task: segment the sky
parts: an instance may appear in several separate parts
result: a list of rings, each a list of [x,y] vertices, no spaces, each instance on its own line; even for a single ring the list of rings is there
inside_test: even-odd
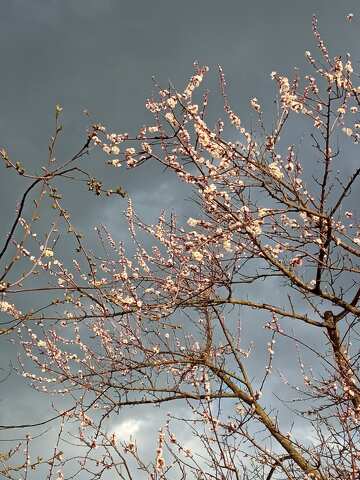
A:
[[[173,83],[181,89],[192,73],[194,60],[210,67],[208,85],[215,98],[217,91],[217,66],[221,64],[227,77],[230,101],[243,118],[247,113],[249,100],[255,96],[266,103],[274,97],[274,86],[269,76],[272,70],[291,75],[294,67],[305,68],[304,51],[315,49],[311,31],[311,16],[315,13],[319,20],[319,28],[333,55],[352,51],[355,64],[360,59],[358,43],[360,24],[360,10],[357,1],[304,0],[300,1],[276,0],[222,0],[167,1],[113,0],[0,0],[0,147],[6,147],[13,159],[36,171],[47,161],[47,144],[53,129],[55,104],[63,106],[62,120],[64,127],[57,154],[65,160],[84,142],[88,120],[83,111],[88,110],[92,117],[118,132],[135,131],[150,119],[145,107],[145,101],[153,92],[153,76],[161,84]],[[192,209],[190,203],[181,201],[184,192],[167,177],[150,168],[128,173],[119,170],[118,178],[106,177],[123,185],[133,199],[136,208],[145,219],[154,219],[163,207],[177,208],[184,214]],[[13,375],[0,386],[0,424],[16,424],[41,420],[50,409],[46,398],[41,398]],[[69,191],[67,202],[73,206],[75,223],[89,232],[99,219],[110,226],[121,239],[123,233],[118,219],[126,204],[120,199],[99,203],[74,191]],[[1,231],[0,241],[4,241],[24,186],[12,173],[1,167],[0,172]],[[1,367],[5,376],[11,362],[16,362],[17,347],[0,338]],[[344,17],[352,11],[355,15],[352,23],[348,24]],[[136,431],[140,425],[139,420],[132,428]],[[1,437],[9,436],[8,432],[0,432]],[[151,415],[141,420],[149,423]]]

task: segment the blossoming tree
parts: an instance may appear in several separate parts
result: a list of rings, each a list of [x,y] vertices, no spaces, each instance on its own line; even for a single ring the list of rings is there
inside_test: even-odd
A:
[[[358,346],[360,227],[354,206],[360,168],[352,152],[360,138],[360,88],[349,56],[331,58],[313,20],[313,30],[320,58],[305,52],[313,74],[291,79],[274,72],[270,75],[278,88],[276,121],[267,129],[260,103],[255,97],[249,102],[259,126],[251,132],[229,105],[224,74],[220,68],[220,88],[226,116],[212,127],[207,119],[208,95],[199,96],[199,88],[208,69],[195,65],[195,72],[183,92],[171,87],[159,90],[158,98],[149,99],[146,106],[153,116],[153,121],[136,135],[110,133],[103,125],[93,125],[84,148],[66,165],[54,166],[50,163],[43,176],[33,178],[43,197],[50,196],[57,222],[37,251],[25,245],[35,226],[20,213],[15,227],[24,227],[24,240],[15,242],[17,259],[31,266],[17,281],[7,281],[8,270],[3,272],[1,309],[11,317],[10,330],[16,329],[27,359],[21,362],[23,374],[37,390],[63,398],[57,405],[61,428],[52,458],[38,462],[48,466],[48,478],[93,478],[210,479],[275,478],[358,479],[360,463],[359,431],[360,407],[359,350]],[[96,229],[104,253],[91,253],[72,223],[55,182],[70,175],[85,175],[89,188],[99,195],[106,192],[100,181],[87,176],[81,164],[83,153],[101,148],[111,168],[136,168],[149,161],[160,163],[192,191],[195,212],[186,221],[163,211],[153,226],[143,221],[129,198],[126,214],[131,242],[126,246],[114,240],[103,225]],[[142,453],[144,438],[123,440],[109,427],[109,420],[129,408],[146,409],[163,404],[169,412],[154,441],[153,457],[146,459]],[[37,310],[20,313],[16,300],[34,274],[46,281],[47,304]],[[77,243],[78,257],[69,263],[57,255],[55,237],[63,224]],[[302,155],[300,147],[287,141],[298,124],[311,130],[312,152]],[[22,467],[24,478],[39,467],[30,458]],[[4,162],[24,176],[29,176],[2,151]],[[277,363],[277,348],[282,362],[293,362],[290,379],[284,365]],[[3,475],[13,479],[15,473],[9,466]],[[32,295],[44,289],[44,284],[32,288]],[[67,442],[73,442],[74,449],[65,454]],[[107,190],[107,194],[124,193],[120,190]],[[283,401],[274,396],[276,388]]]

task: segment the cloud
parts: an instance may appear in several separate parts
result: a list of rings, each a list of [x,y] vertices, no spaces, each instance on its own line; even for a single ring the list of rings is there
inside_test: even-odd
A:
[[[127,440],[134,435],[140,431],[140,429],[144,427],[145,421],[131,418],[126,420],[125,420],[118,424],[112,429],[112,433],[115,433],[120,440]]]

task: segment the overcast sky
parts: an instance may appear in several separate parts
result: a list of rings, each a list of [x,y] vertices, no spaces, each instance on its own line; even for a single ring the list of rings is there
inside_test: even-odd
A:
[[[82,112],[86,108],[94,119],[105,123],[114,131],[135,131],[149,119],[143,104],[153,91],[152,76],[165,85],[170,80],[181,89],[191,73],[194,60],[211,68],[208,84],[215,94],[217,82],[217,65],[221,64],[227,76],[230,98],[235,110],[246,114],[249,99],[255,96],[261,100],[274,97],[274,86],[270,79],[270,71],[290,73],[294,67],[304,67],[304,50],[315,50],[311,30],[311,17],[314,12],[319,18],[319,28],[333,55],[352,51],[355,64],[359,59],[360,8],[357,1],[307,0],[296,1],[282,0],[195,0],[178,2],[158,0],[0,0],[0,147],[5,147],[14,159],[36,169],[46,162],[48,140],[52,132],[54,105],[62,104],[64,131],[58,153],[65,159],[83,143],[87,121]],[[166,179],[140,171],[128,174],[120,172],[118,180],[135,200],[136,207],[144,217],[154,216],[163,206],[175,206],[180,195]],[[0,424],[40,421],[43,416],[45,399],[40,401],[30,389],[14,379],[9,379],[0,393]],[[18,182],[13,174],[3,168],[0,172],[1,230],[1,243],[7,232],[24,184]],[[110,225],[116,224],[118,214],[126,205],[119,200],[110,202],[105,209],[104,203],[84,204],[74,194],[68,201],[76,205],[75,213],[81,226],[96,223],[99,217]],[[7,371],[10,359],[14,360],[16,348],[7,346],[1,337],[1,366]],[[350,11],[356,15],[350,25],[344,18]],[[180,208],[191,208],[184,204]]]

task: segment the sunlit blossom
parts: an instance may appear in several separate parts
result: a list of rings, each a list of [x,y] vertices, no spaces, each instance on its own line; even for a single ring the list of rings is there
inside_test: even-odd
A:
[[[193,251],[192,253],[192,257],[197,261],[201,261],[203,258],[203,254],[201,252],[197,251]]]
[[[191,217],[189,217],[188,221],[187,219],[187,224],[192,227],[194,227],[198,225],[199,221]]]
[[[271,174],[271,175],[277,179],[282,179],[284,176],[283,172],[281,172],[280,168],[277,162],[271,162],[268,167]]]

